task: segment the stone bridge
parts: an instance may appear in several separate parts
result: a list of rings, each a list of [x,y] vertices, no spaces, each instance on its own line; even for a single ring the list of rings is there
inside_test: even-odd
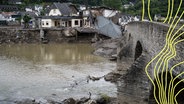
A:
[[[130,22],[126,27],[126,32],[120,44],[120,48],[118,50],[118,67],[116,71],[117,71],[122,74],[123,74],[119,81],[117,82],[118,90],[118,102],[121,104],[157,104],[154,100],[153,93],[153,87],[151,82],[148,78],[146,74],[144,69],[148,62],[158,54],[163,48],[165,44],[166,36],[169,26],[165,24],[158,23],[152,22]],[[183,61],[184,59],[184,41],[183,43],[179,43],[176,47],[177,52],[177,56],[169,61],[169,68],[170,68],[177,63]],[[184,71],[184,65],[180,65],[173,71],[174,75],[172,76],[175,76]],[[184,93],[183,93],[179,95],[177,100],[179,104],[183,104],[184,102]],[[152,78],[153,78],[153,68],[155,64],[155,62],[153,62],[149,68],[149,72]],[[176,88],[176,92],[179,89],[184,88],[184,84],[182,83]],[[179,33],[183,32],[183,30],[182,29]],[[182,36],[181,35],[180,39],[184,37]],[[177,81],[181,80],[182,79],[177,79]],[[173,30],[177,32],[177,29]],[[168,80],[169,82],[169,77]]]

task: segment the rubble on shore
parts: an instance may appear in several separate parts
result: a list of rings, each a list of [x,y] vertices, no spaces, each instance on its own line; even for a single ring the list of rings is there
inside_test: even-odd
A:
[[[93,53],[95,55],[101,56],[105,58],[108,58],[109,60],[116,61],[117,57],[117,49],[121,40],[122,39],[117,38],[119,39],[112,39],[97,41],[97,42],[93,44],[93,46],[95,49]]]

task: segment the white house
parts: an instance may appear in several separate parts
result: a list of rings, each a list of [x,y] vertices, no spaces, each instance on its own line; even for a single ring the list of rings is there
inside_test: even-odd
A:
[[[89,17],[85,17],[84,15],[83,20],[83,27],[91,27],[91,23],[90,22]]]
[[[119,11],[114,10],[110,9],[112,10],[108,9],[104,9],[106,10],[103,10],[103,16],[108,18],[111,17],[115,16],[118,12]]]
[[[33,9],[31,8],[25,8],[25,11],[28,12],[33,12]]]
[[[39,5],[35,5],[35,8],[34,8],[37,12],[38,10],[39,15],[43,9],[43,6]]]
[[[22,4],[22,0],[8,0],[8,3],[11,4]]]
[[[54,3],[50,8],[48,15],[49,16],[42,16],[41,19],[41,27],[43,28],[47,28],[64,27],[90,27],[91,25],[90,26],[89,16],[89,12],[88,10],[88,15],[83,15],[83,12],[79,13],[78,10],[75,5],[68,3]]]
[[[128,3],[130,4],[124,4],[123,7],[124,9],[128,9],[130,7],[135,5],[131,2]]]
[[[48,16],[43,16],[41,20],[41,27],[45,28],[58,27],[82,27],[83,25],[83,18],[80,16],[79,15],[78,9],[74,5],[67,3],[54,3],[51,7],[50,11]]]
[[[132,21],[140,21],[140,17],[138,16],[124,15],[122,15],[120,19],[119,17],[119,24],[124,25],[125,25]]]
[[[5,20],[5,18],[1,13],[0,16],[0,20]]]
[[[94,16],[103,16],[107,18],[113,17],[114,16],[118,13],[120,12],[114,9],[112,9],[108,7],[94,7],[90,9],[92,10],[91,11]]]
[[[16,15],[16,13],[14,12],[2,12],[1,14],[1,18],[4,20],[9,21],[7,22],[11,21],[15,21],[15,18],[12,18],[12,15]]]
[[[80,5],[79,9],[82,10],[86,10],[86,6],[84,5]]]
[[[41,24],[42,27],[44,28],[59,27],[82,27],[83,25],[83,19],[82,17],[70,16],[72,17],[64,16],[44,16],[46,17],[42,17]]]

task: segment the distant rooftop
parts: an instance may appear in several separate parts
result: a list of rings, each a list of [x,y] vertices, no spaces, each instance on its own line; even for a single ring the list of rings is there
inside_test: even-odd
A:
[[[22,0],[8,0],[8,2],[22,2]]]
[[[22,4],[22,0],[8,0],[8,3],[11,4]]]
[[[13,5],[0,5],[0,11],[18,11],[19,10],[17,6]]]

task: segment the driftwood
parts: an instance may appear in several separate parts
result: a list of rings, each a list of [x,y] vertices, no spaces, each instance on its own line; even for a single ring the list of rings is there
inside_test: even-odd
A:
[[[96,81],[97,81],[104,77],[105,76],[100,77],[96,77],[92,76],[89,75],[87,78],[87,82],[89,82],[89,80]]]
[[[76,30],[73,28],[66,28],[63,32],[63,34],[67,37],[72,36],[76,36],[77,34],[77,30]]]

